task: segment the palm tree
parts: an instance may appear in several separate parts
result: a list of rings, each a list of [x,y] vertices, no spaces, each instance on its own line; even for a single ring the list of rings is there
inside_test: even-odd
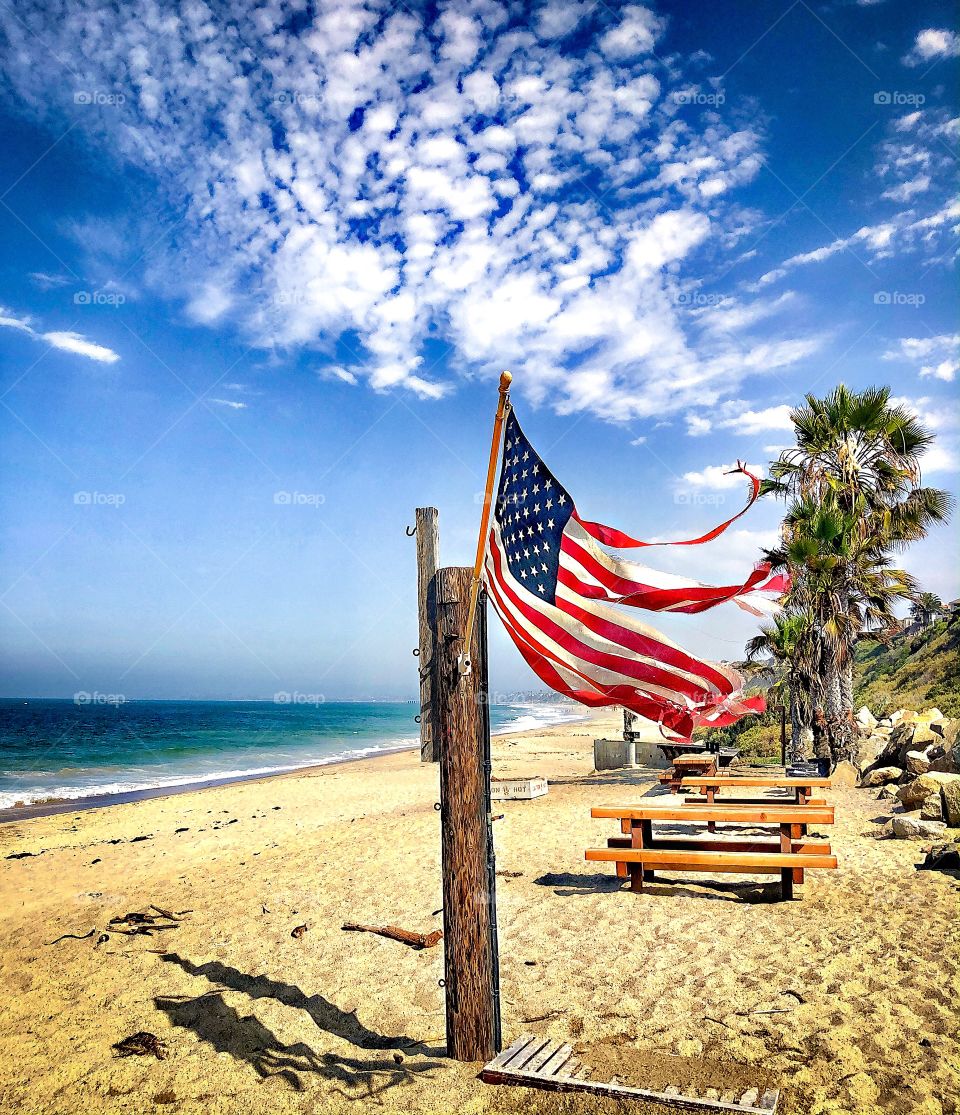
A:
[[[842,384],[822,400],[808,393],[805,404],[792,412],[797,446],[783,452],[771,468],[772,480],[765,482],[764,490],[792,501],[784,526],[784,543],[774,555],[794,572],[794,594],[813,609],[819,667],[811,688],[815,733],[825,734],[834,756],[850,754],[855,733],[852,704],[852,661],[857,636],[866,628],[890,626],[893,602],[913,592],[908,575],[890,567],[889,552],[923,536],[932,524],[947,519],[951,500],[945,492],[920,485],[920,458],[935,438],[906,407],[891,404],[889,387],[852,392]]]
[[[803,753],[802,729],[809,725],[809,711],[805,696],[809,692],[810,658],[812,644],[813,616],[807,611],[785,611],[773,617],[773,623],[761,627],[760,634],[748,641],[745,648],[748,661],[753,661],[764,653],[769,653],[784,671],[783,678],[772,687],[772,692],[779,696],[780,687],[785,685],[791,730],[790,762],[799,762],[805,757]]]
[[[911,607],[911,614],[915,621],[925,628],[932,624],[935,616],[942,608],[942,600],[933,592],[921,592],[914,597]]]

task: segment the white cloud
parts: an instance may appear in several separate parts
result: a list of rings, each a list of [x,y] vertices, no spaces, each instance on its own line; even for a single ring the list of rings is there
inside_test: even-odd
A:
[[[209,402],[233,409],[240,410],[248,408],[248,404],[241,401],[218,398],[210,398]]]
[[[687,425],[687,435],[693,437],[704,436],[710,433],[713,428],[713,423],[708,419],[696,414],[687,414],[685,418]]]
[[[34,331],[28,317],[16,316],[12,311],[0,305],[0,327],[5,328],[10,328],[27,333],[34,336]]]
[[[948,382],[952,382],[960,369],[960,334],[915,338],[901,338],[898,343],[898,347],[884,352],[883,359],[904,361],[912,364],[918,369],[920,377],[931,377]]]
[[[176,255],[152,263],[149,280],[166,295],[179,294],[191,319],[212,326],[236,325],[267,350],[305,346],[338,366],[324,374],[436,399],[450,390],[453,374],[494,375],[506,364],[523,368],[515,389],[564,413],[586,409],[619,420],[717,405],[748,377],[791,365],[818,347],[818,337],[754,337],[751,329],[775,311],[776,302],[732,307],[712,329],[676,299],[683,277],[743,235],[744,216],[733,195],[759,172],[761,135],[735,115],[682,111],[670,92],[702,79],[704,60],[654,59],[665,21],[640,3],[615,7],[555,0],[540,8],[530,31],[503,0],[441,2],[438,11],[337,2],[302,8],[302,26],[292,35],[278,6],[226,3],[211,11],[199,0],[175,18],[149,6],[122,5],[107,14],[79,0],[49,22],[42,0],[23,0],[16,15],[0,6],[9,78],[26,102],[73,115],[73,89],[124,89],[126,99],[106,113],[83,112],[78,126],[122,165],[150,174],[183,214]],[[449,372],[425,366],[426,337],[450,346]],[[566,187],[587,177],[598,189],[573,199]],[[50,58],[70,57],[71,71],[51,80]],[[90,226],[90,234],[112,252],[109,229]],[[29,31],[35,20],[46,26],[43,44]]]
[[[745,483],[743,474],[736,471],[738,467],[736,461],[728,464],[707,466],[703,470],[685,472],[678,483],[682,486],[715,491],[721,491],[737,487],[743,487]],[[746,465],[746,468],[755,475],[761,476],[765,474],[765,465]]]
[[[114,363],[120,359],[119,355],[107,347],[88,340],[81,334],[71,331],[38,332],[29,317],[19,316],[0,305],[0,328],[10,328],[24,333],[34,339],[44,341],[56,349],[80,355],[101,363]]]
[[[357,385],[359,381],[355,374],[342,366],[338,365],[331,365],[317,372],[321,379],[328,379],[343,382],[353,386]]]
[[[772,406],[758,410],[740,409],[746,405],[732,402],[725,405],[725,412],[734,411],[731,415],[718,423],[721,428],[735,430],[738,434],[751,435],[768,431],[793,431],[794,427],[791,417],[792,407],[787,404]]]
[[[900,201],[908,201],[915,196],[929,190],[931,183],[930,175],[921,175],[913,179],[901,183],[884,191],[881,196],[885,198]]]
[[[953,30],[933,29],[926,29],[919,32],[912,48],[902,60],[907,66],[917,66],[942,59],[960,56],[960,37]]]
[[[57,349],[83,356],[97,362],[111,364],[116,362],[120,359],[119,355],[108,347],[89,341],[80,334],[72,331],[55,331],[41,334],[40,339],[45,341]]]

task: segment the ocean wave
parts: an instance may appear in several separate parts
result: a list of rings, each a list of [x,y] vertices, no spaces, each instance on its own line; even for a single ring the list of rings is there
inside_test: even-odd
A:
[[[584,719],[584,713],[580,710],[561,705],[546,704],[542,705],[532,704],[511,706],[519,711],[509,720],[490,730],[492,735],[502,735],[547,728]]]
[[[301,761],[252,767],[191,772],[161,777],[152,774],[107,782],[95,781],[96,774],[102,775],[102,771],[90,772],[91,781],[60,785],[31,786],[14,790],[0,790],[0,811],[18,806],[46,802],[106,797],[189,786],[200,786],[211,783],[224,783],[358,760],[376,755],[394,753],[415,747],[415,741],[405,739],[377,745],[347,750],[323,756],[304,757]]]

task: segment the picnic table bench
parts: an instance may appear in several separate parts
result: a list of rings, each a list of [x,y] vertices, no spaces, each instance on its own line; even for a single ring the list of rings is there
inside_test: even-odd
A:
[[[829,788],[832,781],[828,778],[815,776],[803,777],[777,776],[736,776],[699,774],[683,777],[680,784],[682,789],[693,789],[705,796],[708,804],[715,804],[717,790],[734,788],[755,789],[783,789],[791,791],[794,803],[801,805],[809,804],[818,805],[826,804],[825,799],[813,797],[814,790]],[[790,799],[785,798],[754,797],[724,797],[720,803],[724,805],[755,804],[759,802],[772,804]],[[685,799],[692,804],[702,804],[702,797]]]
[[[793,884],[803,882],[805,869],[837,867],[829,842],[805,836],[806,825],[834,823],[833,806],[756,803],[752,805],[599,806],[591,809],[591,817],[619,819],[623,836],[608,838],[607,847],[586,849],[585,858],[589,861],[614,862],[618,877],[630,879],[633,891],[642,891],[644,881],[653,881],[656,871],[697,871],[780,875],[782,898],[793,898]],[[653,831],[654,822],[715,823],[744,827],[773,826],[779,831],[775,837],[760,837],[744,833],[727,836],[691,836]]]
[[[659,776],[660,784],[670,784],[671,792],[676,793],[680,788],[682,780],[685,776],[714,776],[716,772],[716,759],[714,755],[703,752],[696,754],[678,755],[673,761],[672,768]]]

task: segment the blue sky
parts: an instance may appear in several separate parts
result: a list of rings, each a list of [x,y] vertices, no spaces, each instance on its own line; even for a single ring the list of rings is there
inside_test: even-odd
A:
[[[949,4],[892,0],[691,4],[204,4],[23,3],[0,7],[0,230],[0,426],[2,430],[2,693],[59,696],[92,691],[137,697],[410,696],[415,690],[414,548],[403,532],[418,504],[439,506],[444,563],[471,562],[498,372],[510,367],[523,426],[585,514],[646,537],[688,537],[733,512],[745,492],[725,471],[738,457],[763,467],[789,439],[787,413],[806,391],[889,382],[939,436],[925,463],[925,481],[955,490],[960,466],[955,258],[958,40]],[[744,573],[776,532],[777,505],[760,505],[712,546],[656,560],[709,581]],[[704,657],[737,658],[754,627],[736,608],[658,625]],[[954,527],[939,530],[904,563],[944,599],[959,594]],[[492,686],[503,690],[535,684],[492,616]]]

